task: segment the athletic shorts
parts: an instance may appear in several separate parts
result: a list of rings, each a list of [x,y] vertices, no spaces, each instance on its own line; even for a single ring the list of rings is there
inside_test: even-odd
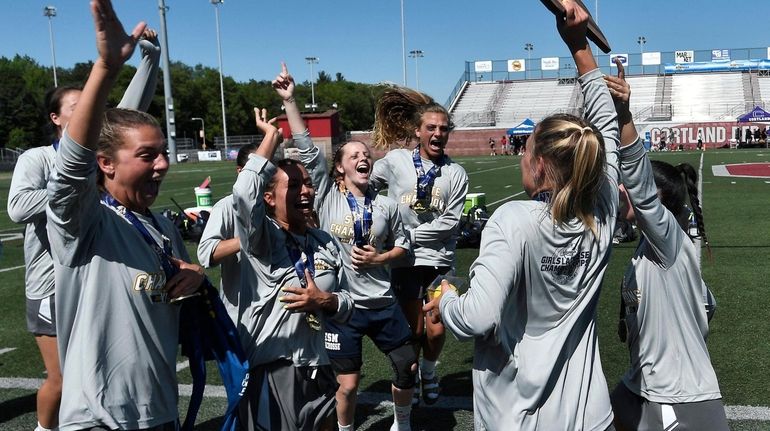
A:
[[[26,318],[28,331],[36,335],[40,335],[56,337],[57,335],[55,323],[56,312],[55,311],[55,295],[50,296],[42,299],[26,299]]]
[[[238,406],[238,417],[240,429],[266,431],[278,430],[295,431],[318,430],[335,411],[336,405],[335,396],[338,386],[334,374],[330,365],[314,367],[298,367],[288,360],[279,360],[252,368],[249,373],[250,377],[245,393]]]
[[[391,273],[391,285],[398,300],[423,299],[427,296],[427,289],[437,276],[450,274],[452,268],[443,266],[415,266],[413,267],[392,268]]]
[[[723,404],[721,399],[710,400],[690,403],[664,404],[650,401],[632,392],[621,381],[610,395],[616,423],[620,424],[622,429],[645,431],[645,430],[700,431],[729,431]]]
[[[329,320],[326,321],[325,345],[328,355],[333,363],[338,359],[358,359],[359,364],[362,357],[362,338],[367,335],[374,343],[380,351],[386,354],[397,348],[402,346],[411,340],[412,334],[407,321],[400,307],[396,302],[384,308],[372,310],[355,308],[349,321],[343,324]],[[345,371],[359,371],[346,369]]]

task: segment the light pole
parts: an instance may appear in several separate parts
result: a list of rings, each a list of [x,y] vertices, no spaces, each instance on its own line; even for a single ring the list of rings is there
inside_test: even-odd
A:
[[[642,70],[642,74],[644,74],[644,63],[643,59],[644,49],[644,45],[646,42],[646,38],[643,36],[639,36],[637,40],[637,42],[640,46],[640,62]]]
[[[415,90],[419,91],[419,83],[418,64],[418,60],[416,59],[424,57],[424,53],[422,50],[416,49],[418,50],[411,50],[409,53],[410,57],[414,58],[415,60],[415,77],[416,79]]]
[[[534,49],[534,45],[531,43],[526,43],[524,48],[527,52],[528,54],[528,58],[527,63],[525,66],[525,79],[527,79],[531,61],[531,53]]]
[[[218,51],[219,76],[220,84],[220,92],[222,112],[222,118],[224,142],[225,161],[227,159],[228,147],[226,119],[226,112],[224,94],[223,79],[222,58],[220,34],[219,9],[219,5],[224,3],[224,0],[210,0],[211,4],[214,5],[216,21],[216,31]]]
[[[164,91],[164,108],[166,119],[166,133],[170,164],[175,164],[178,162],[176,145],[176,134],[175,115],[170,72],[170,64],[168,44],[168,34],[166,26],[166,13],[168,9],[165,5],[165,0],[159,0],[159,10],[161,29],[161,36],[162,50],[161,48]]]
[[[197,117],[192,117],[191,120],[194,121],[200,121],[201,123],[200,137],[202,138],[202,149],[206,151],[205,134],[205,122],[203,118]]]
[[[57,73],[56,68],[56,61],[54,40],[53,36],[52,27],[52,18],[56,16],[57,12],[56,7],[50,5],[44,7],[44,16],[48,17],[49,31],[50,42],[52,58],[53,68],[54,86],[58,87]]]
[[[313,65],[319,63],[319,58],[314,56],[310,56],[305,58],[305,59],[310,66],[310,72],[311,94],[311,103],[310,107],[314,113],[317,107],[315,101],[314,84],[315,78],[313,72]]]
[[[407,82],[406,57],[405,40],[405,31],[404,8],[404,0],[400,0],[401,24],[401,34],[402,56],[403,83],[406,88]]]

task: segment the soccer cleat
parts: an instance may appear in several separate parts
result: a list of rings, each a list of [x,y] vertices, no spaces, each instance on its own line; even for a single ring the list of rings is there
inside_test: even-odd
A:
[[[422,395],[424,402],[428,405],[433,405],[438,401],[440,390],[438,375],[434,371],[433,377],[429,379],[421,375],[422,387]]]

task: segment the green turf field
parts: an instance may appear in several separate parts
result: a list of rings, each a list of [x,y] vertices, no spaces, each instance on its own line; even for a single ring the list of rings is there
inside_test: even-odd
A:
[[[770,327],[767,316],[770,245],[770,216],[766,213],[770,203],[770,179],[714,177],[710,166],[727,163],[770,162],[770,151],[752,150],[717,150],[703,153],[703,204],[706,227],[713,253],[710,260],[704,250],[703,275],[718,300],[718,310],[711,324],[709,347],[726,405],[770,407],[770,345],[767,341]],[[25,330],[23,271],[22,229],[8,220],[6,207],[10,173],[0,173],[0,236],[3,240],[4,251],[0,265],[4,281],[0,288],[0,429],[33,429],[35,424],[34,389],[16,387],[17,378],[42,378],[44,369],[32,336]],[[413,414],[414,429],[472,429],[472,413],[466,409],[470,406],[472,346],[468,343],[459,343],[449,337],[439,368],[448,405],[444,407],[420,408]],[[616,246],[606,278],[599,311],[600,346],[604,371],[610,386],[614,386],[627,365],[627,352],[616,336],[618,289],[623,270],[636,244],[629,243]],[[520,182],[519,157],[498,157],[460,158],[470,177],[470,192],[484,192],[490,212],[510,199],[525,199]],[[172,197],[184,207],[194,206],[193,187],[210,174],[215,200],[229,192],[236,175],[231,163],[175,164],[167,176],[154,209],[173,208]],[[377,401],[388,398],[390,367],[371,344],[367,344],[361,389],[376,398],[359,409],[356,429],[387,430],[392,420],[389,408]],[[219,417],[224,410],[224,399],[207,396],[198,420],[200,429],[217,429]],[[689,162],[699,169],[701,152],[652,154],[671,163]],[[474,250],[459,250],[457,266],[459,275],[465,276],[476,254]],[[766,421],[736,420],[730,424],[736,430],[770,429]],[[180,383],[191,383],[189,373],[180,371]],[[210,271],[211,278],[218,282],[218,271]],[[195,244],[189,244],[190,255],[195,257]],[[217,385],[218,379],[212,376],[211,383]],[[185,409],[187,398],[183,397],[182,404]]]

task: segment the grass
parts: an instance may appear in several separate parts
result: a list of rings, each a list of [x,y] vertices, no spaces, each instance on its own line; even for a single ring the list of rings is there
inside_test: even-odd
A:
[[[770,152],[758,150],[717,150],[704,153],[703,184],[703,203],[706,226],[713,254],[712,260],[704,253],[702,267],[704,278],[716,296],[718,305],[708,342],[712,360],[718,376],[725,404],[736,405],[770,406],[770,344],[766,340],[770,327],[767,317],[767,289],[770,272],[767,260],[770,255],[770,218],[767,214],[770,185],[761,179],[714,177],[710,167],[715,164],[770,161]],[[42,377],[43,366],[33,339],[25,330],[23,268],[4,272],[0,290],[0,348],[16,348],[0,356],[0,377]],[[606,276],[599,309],[599,335],[603,368],[609,385],[613,388],[628,365],[627,349],[616,337],[618,288],[624,270],[636,244],[629,243],[616,246]],[[175,165],[169,173],[154,209],[174,208],[171,197],[184,207],[194,206],[193,187],[210,174],[215,200],[229,193],[235,174],[232,163],[212,162]],[[470,192],[484,192],[490,210],[497,208],[503,200],[522,191],[517,157],[500,157],[459,158],[470,177]],[[444,396],[471,396],[472,343],[459,343],[449,335],[439,368]],[[32,429],[35,423],[33,391],[17,389],[0,389],[0,429]],[[420,408],[415,411],[413,423],[424,429],[472,429],[472,412],[432,408]],[[390,367],[383,356],[367,341],[361,390],[386,394],[389,390]],[[357,415],[358,429],[386,430],[391,424],[390,412],[377,405],[360,406]],[[225,405],[223,399],[207,398],[199,415],[198,430],[217,429]],[[8,219],[5,208],[10,174],[0,174],[0,233],[5,239],[23,230]],[[5,240],[0,270],[23,265],[22,240]],[[698,168],[701,154],[696,152],[658,153],[652,156],[674,164],[687,161]],[[457,252],[458,275],[466,276],[470,265],[477,255],[475,250],[464,249]],[[755,421],[731,421],[734,430],[770,430],[770,423]],[[180,383],[190,383],[189,373],[180,372]],[[195,244],[189,244],[190,255],[195,259]],[[208,273],[217,282],[219,275],[217,270]],[[187,399],[183,397],[180,404],[186,410]],[[209,378],[213,385],[218,381],[218,376]],[[212,364],[209,375],[216,374]],[[522,193],[514,199],[526,199]]]

